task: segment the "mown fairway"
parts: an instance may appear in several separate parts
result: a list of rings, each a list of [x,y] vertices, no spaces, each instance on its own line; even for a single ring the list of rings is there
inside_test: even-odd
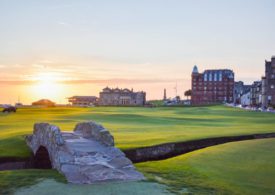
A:
[[[91,120],[101,123],[111,131],[115,138],[116,145],[122,149],[152,145],[163,143],[219,136],[248,134],[264,132],[275,132],[275,115],[270,113],[250,112],[237,109],[220,106],[213,106],[211,107],[167,108],[162,107],[156,108],[142,108],[112,107],[78,108],[27,108],[19,109],[17,113],[7,114],[0,113],[0,157],[13,156],[17,157],[20,156],[24,157],[29,155],[29,151],[24,142],[23,135],[31,133],[34,122],[48,122],[60,126],[62,130],[72,130],[77,122]]]
[[[32,127],[35,122],[48,122],[60,126],[62,130],[72,130],[77,122],[93,120],[102,124],[109,129],[115,138],[116,145],[124,149],[158,144],[162,143],[232,135],[238,135],[269,132],[275,132],[275,115],[269,113],[251,112],[220,106],[210,107],[166,108],[163,107],[155,108],[100,107],[90,108],[28,108],[20,109],[14,114],[0,114],[0,158],[11,157],[27,157],[31,154],[24,141],[23,136],[32,132]],[[274,153],[275,145],[275,139],[267,139],[232,143],[208,148],[170,159],[162,161],[137,164],[139,170],[146,174],[150,180],[162,183],[168,186],[171,191],[179,193],[192,192],[200,194],[218,193],[239,194],[274,194],[275,172],[275,157]],[[3,171],[0,175],[0,180],[2,192],[11,192],[12,188],[17,188],[21,186],[31,185],[44,178],[56,178],[61,182],[63,177],[55,172],[40,172],[36,170],[24,170],[22,171]],[[64,184],[60,183],[61,188]]]
[[[173,158],[166,160],[136,164],[139,170],[145,173],[151,180],[160,182],[169,186],[172,191],[179,193],[210,194],[256,194],[275,194],[275,152],[275,138],[270,138],[271,139],[254,140],[230,143],[217,146],[210,147]]]

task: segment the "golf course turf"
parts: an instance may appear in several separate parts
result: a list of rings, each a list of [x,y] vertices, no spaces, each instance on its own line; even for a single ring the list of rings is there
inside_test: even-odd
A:
[[[270,113],[253,112],[221,106],[209,106],[207,107],[161,107],[151,108],[129,107],[104,107],[82,108],[24,108],[18,109],[17,113],[6,114],[0,113],[0,160],[7,157],[22,158],[29,157],[31,153],[25,143],[24,139],[24,135],[32,133],[33,124],[37,122],[47,122],[57,125],[63,130],[72,130],[77,122],[92,120],[101,124],[108,129],[114,135],[116,146],[122,149],[134,148],[155,145],[170,142],[175,142],[225,136],[244,135],[259,133],[268,133],[275,132],[275,115]],[[191,192],[207,193],[212,192],[237,193],[250,192],[250,188],[257,192],[274,192],[269,183],[275,183],[275,166],[270,164],[270,160],[275,161],[275,157],[273,153],[275,146],[274,139],[268,139],[264,140],[260,140],[237,142],[211,147],[193,152],[173,158],[161,161],[143,163],[137,164],[139,170],[146,174],[151,180],[163,183],[168,186],[170,190],[178,193]],[[254,185],[253,181],[247,180],[248,184],[242,180],[251,177],[258,172],[259,178],[254,180],[257,184],[258,179],[262,179],[261,185]],[[17,171],[5,171],[1,172],[0,179],[7,178],[5,174],[12,175],[19,172]],[[241,170],[232,172],[233,168],[227,170],[225,167],[230,167],[231,165]],[[31,173],[32,171],[25,170],[21,173]],[[5,186],[10,186],[8,178]],[[232,177],[222,178],[224,174]],[[262,147],[262,143],[266,143],[267,147]],[[258,159],[258,156],[262,162],[252,159]],[[11,179],[16,181],[16,175]],[[239,182],[238,186],[233,181]],[[264,175],[270,175],[263,179]],[[263,169],[257,168],[261,165]],[[251,155],[252,160],[248,161]],[[219,159],[220,155],[224,157]],[[216,173],[214,170],[220,170]],[[32,184],[32,181],[26,183]],[[236,159],[241,161],[235,162]],[[243,161],[240,157],[244,157]],[[230,175],[231,171],[234,175]]]
[[[197,194],[230,194],[275,194],[275,188],[274,184],[275,180],[275,138],[268,139],[244,141],[224,144],[203,149],[173,158],[165,160],[135,164],[139,170],[143,172],[150,179],[169,186],[171,191],[179,193],[181,192],[185,192]]]

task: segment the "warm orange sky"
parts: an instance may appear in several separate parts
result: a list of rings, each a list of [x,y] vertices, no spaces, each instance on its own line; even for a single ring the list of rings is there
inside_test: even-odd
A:
[[[41,58],[25,60],[21,59],[22,64],[7,65],[1,67],[0,77],[3,79],[0,82],[1,92],[0,103],[15,103],[19,96],[22,103],[30,103],[38,99],[44,98],[48,98],[60,103],[67,103],[66,97],[74,95],[93,95],[98,96],[100,90],[106,86],[125,88],[134,88],[135,91],[142,90],[147,91],[147,99],[160,99],[163,95],[163,89],[166,88],[168,97],[175,97],[175,87],[177,84],[178,94],[183,97],[184,91],[190,88],[190,77],[194,62],[174,62],[174,64],[160,64],[140,63],[140,64],[111,61],[101,59],[85,58],[81,59],[67,58],[49,58]],[[234,70],[236,75],[236,79],[243,78],[248,81],[259,78],[262,74],[264,70],[264,61],[260,58],[258,67],[251,67],[248,72],[240,66],[227,65],[219,65],[220,63],[212,59],[212,65],[198,65],[200,71],[209,68],[230,68]],[[203,63],[202,60],[196,60],[200,63]],[[233,61],[229,64],[238,64]],[[208,61],[206,58],[204,61]]]
[[[43,1],[30,0],[26,1],[15,0],[0,2],[0,104],[7,103],[15,104],[20,96],[20,101],[26,104],[42,98],[48,98],[60,103],[67,103],[66,97],[77,95],[93,95],[98,96],[100,90],[107,86],[111,87],[132,88],[136,91],[142,90],[147,92],[147,99],[161,99],[163,95],[163,89],[167,88],[167,97],[174,97],[176,82],[178,90],[178,95],[183,96],[184,91],[190,88],[190,77],[193,66],[198,65],[200,71],[206,69],[225,68],[232,69],[235,73],[235,80],[242,80],[248,84],[255,80],[259,80],[264,73],[264,59],[269,60],[275,53],[275,39],[274,32],[275,4],[273,0],[240,1],[202,0],[191,1],[179,0],[151,0],[129,1],[120,0],[114,1],[103,0],[99,1],[75,0]]]

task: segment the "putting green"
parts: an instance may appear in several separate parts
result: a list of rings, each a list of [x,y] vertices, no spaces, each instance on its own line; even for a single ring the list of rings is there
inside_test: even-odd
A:
[[[171,194],[165,188],[165,186],[156,183],[146,182],[139,182],[109,183],[105,183],[93,185],[80,185],[66,184],[58,182],[54,180],[44,180],[37,184],[28,188],[23,188],[18,190],[14,195],[47,195],[51,194],[66,195],[85,194],[104,195],[130,195],[128,194],[135,195],[166,195]]]

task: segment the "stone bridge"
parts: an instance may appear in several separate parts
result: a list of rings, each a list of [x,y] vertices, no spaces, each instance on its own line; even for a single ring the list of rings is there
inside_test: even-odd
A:
[[[53,168],[65,175],[69,183],[81,183],[87,184],[106,181],[119,181],[140,180],[144,179],[143,175],[135,170],[134,166],[130,160],[126,158],[124,153],[117,148],[114,147],[114,140],[112,135],[102,126],[93,122],[85,122],[77,124],[73,132],[60,131],[59,127],[45,123],[38,123],[34,125],[33,134],[26,137],[26,141],[28,145],[34,153],[34,163],[36,168]]]

